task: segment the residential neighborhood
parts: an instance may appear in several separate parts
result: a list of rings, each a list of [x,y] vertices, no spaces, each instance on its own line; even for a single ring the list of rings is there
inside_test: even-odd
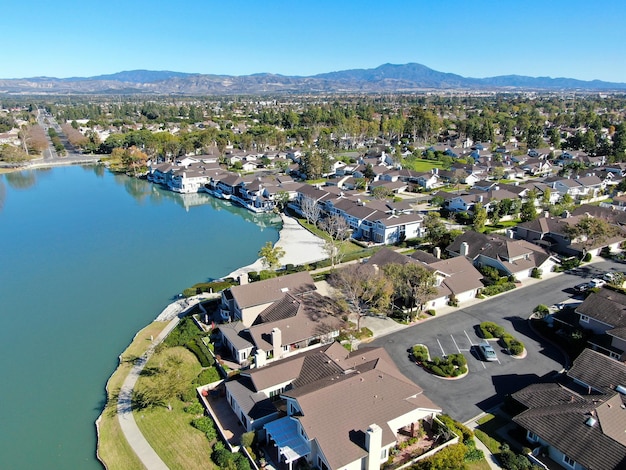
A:
[[[271,243],[259,252],[260,268],[239,270],[237,276],[207,281],[185,289],[185,309],[173,334],[202,370],[177,398],[194,416],[190,428],[204,432],[212,463],[224,467],[291,469],[429,468],[430,462],[458,454],[457,468],[480,462],[492,468],[619,468],[625,464],[624,421],[620,414],[626,405],[624,310],[626,180],[622,162],[626,132],[617,105],[588,97],[589,114],[570,110],[568,98],[521,99],[515,106],[532,111],[532,119],[505,102],[478,95],[461,104],[428,102],[410,108],[391,98],[367,105],[349,97],[325,104],[304,96],[290,100],[151,103],[122,110],[114,103],[94,104],[107,119],[86,118],[92,108],[74,108],[61,104],[8,111],[7,116],[36,116],[37,121],[55,128],[54,119],[61,120],[68,154],[102,155],[100,162],[117,175],[146,180],[153,190],[182,198],[206,195],[246,209],[251,219],[268,214],[290,220],[319,240],[320,257],[301,263],[281,262],[284,252]],[[151,378],[138,376],[140,385],[134,392],[136,412],[171,406],[172,397],[156,399],[149,394]],[[480,117],[480,109],[500,108],[499,117]],[[23,119],[23,138],[38,125]],[[134,115],[134,125],[119,125],[124,114]],[[156,110],[177,115],[159,122]],[[163,382],[168,366],[153,371]],[[593,368],[603,369],[604,377],[590,375]],[[367,122],[367,131],[349,133]],[[419,127],[430,119],[433,128]]]

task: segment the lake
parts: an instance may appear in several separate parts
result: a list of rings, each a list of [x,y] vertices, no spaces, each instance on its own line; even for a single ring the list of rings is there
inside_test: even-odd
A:
[[[0,360],[2,375],[0,382],[0,469],[103,469],[96,457],[96,420],[104,406],[106,381],[117,366],[117,358],[130,342],[136,332],[152,321],[171,300],[193,283],[219,278],[255,261],[259,250],[266,242],[278,240],[280,218],[255,214],[204,194],[182,195],[165,191],[148,182],[112,174],[101,166],[70,166],[11,173],[0,176]]]

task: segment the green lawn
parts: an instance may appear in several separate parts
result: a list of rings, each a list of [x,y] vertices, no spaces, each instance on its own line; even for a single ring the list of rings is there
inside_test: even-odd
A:
[[[129,346],[122,354],[122,361],[107,383],[107,404],[99,420],[98,429],[98,446],[97,450],[99,458],[103,461],[109,470],[141,469],[145,468],[127,442],[120,428],[116,412],[117,402],[116,398],[121,386],[132,366],[130,359],[141,356],[151,344],[151,337],[156,337],[169,322],[153,322],[138,333]]]
[[[192,427],[190,423],[196,416],[182,411],[185,404],[175,397],[171,402],[172,407],[171,411],[164,407],[154,407],[133,412],[136,422],[144,436],[169,468],[185,470],[216,468],[210,459],[212,443],[208,441],[204,434]],[[174,356],[179,363],[177,370],[181,380],[189,384],[200,373],[201,367],[193,353],[182,347],[175,347],[163,350],[160,355]],[[147,369],[160,362],[164,357],[155,354],[146,365]],[[135,388],[140,389],[145,378],[141,376]]]
[[[430,171],[434,168],[438,168],[443,169],[444,167],[442,162],[430,160],[422,159],[410,159],[409,161],[405,161],[404,165],[405,165],[407,169],[410,169],[417,172],[426,172]]]

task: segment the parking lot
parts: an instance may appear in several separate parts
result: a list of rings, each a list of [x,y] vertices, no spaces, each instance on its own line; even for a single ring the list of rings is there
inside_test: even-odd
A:
[[[480,368],[485,369],[493,364],[485,360],[478,349],[478,345],[484,341],[472,330],[464,330],[455,334],[443,335],[439,335],[425,343],[429,350],[431,357],[439,356],[444,357],[453,354],[461,353],[466,357],[469,371],[479,370]],[[493,347],[496,352],[497,359],[495,363],[502,365],[502,361],[515,360],[506,354],[506,352],[500,349],[496,342],[490,340],[489,344]]]

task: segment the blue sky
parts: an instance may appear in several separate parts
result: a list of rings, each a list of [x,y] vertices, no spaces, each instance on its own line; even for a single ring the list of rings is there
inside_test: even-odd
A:
[[[204,0],[12,0],[3,4],[1,21],[5,44],[0,62],[0,78],[92,76],[136,69],[236,75],[266,72],[300,76],[356,68],[373,68],[385,63],[401,64],[415,62],[440,71],[475,77],[515,74],[626,82],[626,4],[621,0],[587,1],[577,0],[342,0],[236,0],[226,1]]]

